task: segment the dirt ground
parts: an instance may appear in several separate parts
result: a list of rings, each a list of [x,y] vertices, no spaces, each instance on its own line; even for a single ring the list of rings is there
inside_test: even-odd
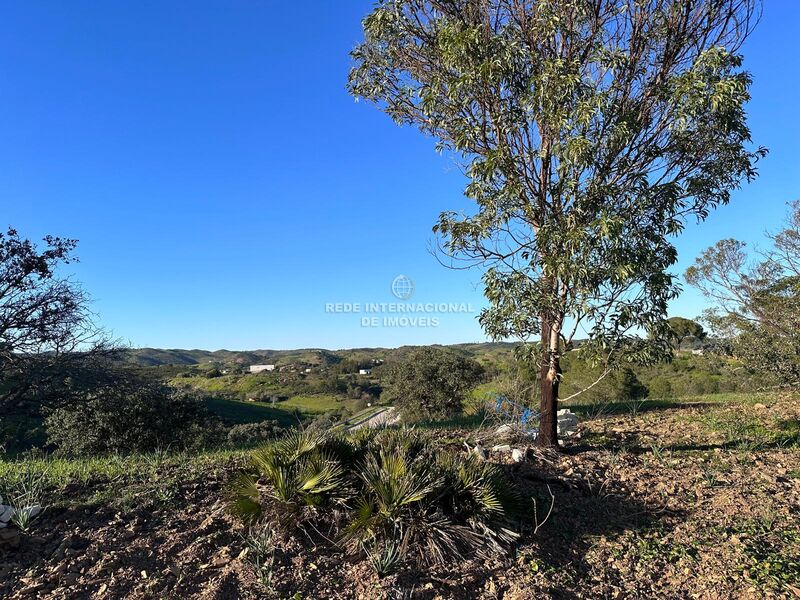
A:
[[[42,514],[16,548],[0,550],[0,598],[167,598],[428,599],[469,598],[517,600],[539,598],[800,598],[800,396],[777,395],[754,403],[700,403],[582,419],[579,440],[570,440],[560,453],[531,452],[527,461],[516,465],[505,454],[492,454],[489,459],[502,463],[518,484],[538,499],[525,535],[511,554],[465,560],[423,572],[408,570],[380,579],[362,556],[348,555],[316,536],[298,534],[274,548],[265,567],[245,541],[245,528],[226,514],[223,490],[239,466],[236,459],[212,469],[189,465],[163,467],[151,482],[99,478],[50,491],[59,500]],[[436,434],[456,440],[476,433],[450,430]]]

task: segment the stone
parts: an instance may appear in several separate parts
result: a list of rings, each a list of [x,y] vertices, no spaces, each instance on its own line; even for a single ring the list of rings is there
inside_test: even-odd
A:
[[[521,425],[503,424],[495,430],[495,436],[502,439],[503,438],[518,437],[523,436],[534,440],[538,435],[538,429],[532,428],[524,429]]]
[[[230,558],[224,555],[220,555],[212,559],[210,563],[210,568],[220,568],[226,565],[230,562]]]
[[[492,452],[507,453],[512,451],[512,449],[510,445],[506,444],[502,445],[496,445],[492,447]]]
[[[60,560],[64,558],[66,550],[70,547],[70,542],[68,539],[64,539],[54,551],[51,556],[51,560]]]
[[[4,505],[0,504],[0,522],[5,526],[11,519],[15,513],[14,508],[8,505]],[[2,499],[0,497],[0,502]]]
[[[471,453],[475,455],[478,459],[484,460],[488,458],[488,453],[484,447],[479,443],[471,450]]]
[[[576,415],[567,409],[562,409],[557,412],[557,432],[559,436],[571,436],[577,434],[578,422],[577,415]]]
[[[497,428],[494,435],[501,436],[505,436],[510,435],[514,433],[514,428],[508,424],[504,424]]]
[[[526,457],[526,453],[522,450],[515,447],[512,451],[512,458],[515,462],[519,463],[524,461]]]

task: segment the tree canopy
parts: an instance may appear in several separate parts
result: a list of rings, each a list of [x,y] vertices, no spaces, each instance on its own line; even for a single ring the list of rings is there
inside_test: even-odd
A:
[[[680,317],[672,317],[667,320],[671,337],[676,348],[680,348],[683,342],[689,340],[696,340],[701,341],[706,338],[706,333],[701,324],[693,320]]]
[[[398,363],[390,367],[382,398],[392,401],[405,419],[445,419],[461,413],[463,409],[463,403],[468,393],[480,380],[484,372],[483,368],[477,361],[460,355],[450,350],[433,347],[421,347],[411,351]]]
[[[748,368],[772,376],[778,385],[800,385],[800,201],[791,202],[786,226],[778,234],[768,236],[773,244],[755,260],[748,254],[746,243],[733,239],[722,240],[703,252],[685,274],[687,281],[702,291],[715,305],[705,313],[705,318],[716,335],[730,341],[730,353],[743,361]]]
[[[106,336],[93,322],[88,295],[74,282],[58,274],[58,268],[75,260],[76,240],[49,236],[44,239],[46,247],[41,251],[29,240],[21,237],[15,229],[8,229],[7,233],[0,233],[0,409],[30,394],[36,394],[40,400],[58,388],[54,394],[64,399],[63,383],[66,379],[74,383],[98,371],[93,366],[96,359],[105,359],[113,349]]]

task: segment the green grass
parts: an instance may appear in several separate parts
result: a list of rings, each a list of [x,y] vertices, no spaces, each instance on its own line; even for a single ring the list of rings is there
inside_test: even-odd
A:
[[[290,410],[295,409],[301,412],[312,414],[322,414],[341,407],[345,407],[349,409],[355,404],[356,400],[340,400],[337,396],[330,394],[317,394],[315,395],[298,395],[280,403],[276,403],[275,407],[285,410]]]
[[[211,393],[218,393],[241,394],[254,393],[277,389],[278,385],[277,375],[272,373],[252,375],[228,375],[212,378],[207,378],[203,376],[192,376],[188,377],[180,376],[172,379],[170,383],[178,387],[186,387]]]
[[[226,465],[243,462],[248,453],[238,450],[214,450],[197,452],[181,452],[159,451],[144,454],[122,455],[115,454],[95,457],[69,458],[47,455],[22,457],[14,459],[0,458],[0,493],[9,498],[24,488],[34,478],[40,491],[35,501],[46,507],[108,505],[116,508],[149,507],[168,505],[181,493],[181,485],[188,479],[201,473],[209,477],[220,476]],[[78,486],[83,489],[63,494],[69,486]]]
[[[485,423],[485,413],[481,412],[460,415],[444,420],[421,421],[414,424],[414,427],[422,429],[434,429],[438,430],[447,429],[475,429]]]
[[[303,418],[303,414],[297,415],[291,410],[275,408],[270,404],[232,400],[224,398],[214,397],[206,400],[209,410],[227,422],[235,424],[252,423],[267,420],[274,420],[284,427],[296,425]]]
[[[724,437],[726,445],[730,446],[743,451],[754,451],[765,448],[794,448],[800,446],[800,419],[783,419],[769,418],[753,414],[744,414],[734,411],[715,411],[702,416],[701,421],[707,430],[720,434]]]
[[[304,418],[326,413],[344,407],[351,410],[356,400],[340,400],[334,395],[318,394],[320,395],[295,396],[283,402],[269,403],[240,401],[221,397],[214,397],[207,399],[207,405],[211,411],[227,422],[237,424],[258,422],[266,420],[274,420],[284,427],[295,425]]]

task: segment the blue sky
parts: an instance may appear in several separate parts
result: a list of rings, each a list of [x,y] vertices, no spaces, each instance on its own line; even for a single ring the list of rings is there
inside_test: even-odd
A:
[[[434,153],[434,141],[409,128],[398,128],[381,112],[348,96],[344,86],[350,63],[348,52],[361,37],[360,20],[369,10],[370,2],[104,2],[18,1],[3,4],[0,43],[0,226],[12,225],[32,239],[49,233],[78,238],[81,263],[71,270],[91,294],[102,324],[135,346],[229,349],[368,346],[477,341],[485,339],[472,313],[443,314],[437,327],[362,327],[359,314],[325,312],[326,303],[393,302],[389,284],[401,272],[416,282],[415,302],[469,303],[476,311],[483,303],[478,271],[454,271],[441,267],[430,251],[431,228],[441,210],[470,207],[462,195],[463,178],[451,160]],[[758,242],[766,229],[776,229],[788,200],[798,197],[800,122],[798,115],[800,3],[767,2],[762,23],[745,47],[745,65],[755,76],[749,113],[755,142],[771,149],[757,182],[736,193],[732,204],[713,213],[706,223],[690,226],[677,242],[681,273],[702,249],[724,236]],[[696,316],[704,306],[701,297],[688,290],[671,306],[671,315]]]

